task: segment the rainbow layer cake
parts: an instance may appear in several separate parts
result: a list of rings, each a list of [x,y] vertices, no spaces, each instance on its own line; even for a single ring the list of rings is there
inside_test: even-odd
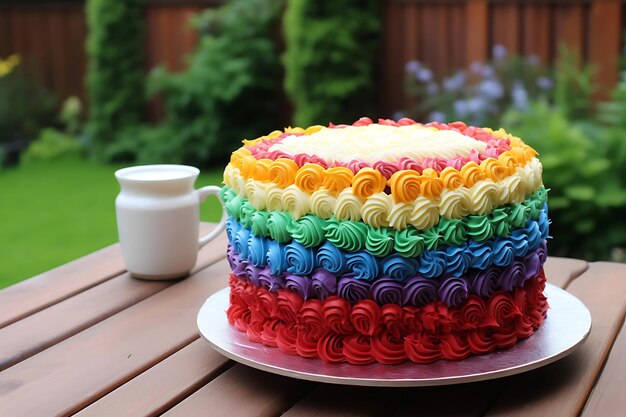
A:
[[[459,122],[419,124],[409,119],[372,121],[364,117],[352,125],[313,126],[306,129],[290,128],[250,141],[233,153],[225,172],[221,196],[227,211],[228,258],[232,268],[228,321],[252,341],[275,347],[285,353],[332,362],[397,364],[407,360],[423,363],[440,359],[459,360],[471,355],[507,348],[528,337],[544,322],[548,306],[543,293],[545,278],[543,271],[548,233],[547,192],[542,183],[542,168],[535,151],[520,139],[500,130],[472,127]]]

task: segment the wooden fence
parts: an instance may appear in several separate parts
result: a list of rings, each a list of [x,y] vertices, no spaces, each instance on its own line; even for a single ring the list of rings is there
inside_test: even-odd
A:
[[[380,115],[389,115],[405,106],[403,94],[404,65],[408,60],[417,59],[429,65],[440,78],[475,61],[488,58],[493,45],[502,44],[512,53],[537,55],[544,64],[553,63],[560,43],[565,43],[583,59],[595,64],[597,81],[604,91],[617,80],[617,65],[621,52],[625,6],[620,0],[579,0],[575,1],[551,0],[384,0],[382,4],[381,19],[383,26],[379,63],[378,95]],[[16,52],[27,58],[43,82],[62,97],[77,95],[85,99],[84,76],[87,64],[84,46],[87,32],[83,1],[58,1],[46,2],[21,0],[0,3],[0,58]],[[146,35],[146,70],[161,62],[175,71],[184,67],[184,56],[192,50],[197,38],[186,22],[190,16],[205,7],[215,7],[222,2],[218,0],[148,0],[145,13]]]
[[[474,61],[488,59],[493,45],[500,44],[506,47],[509,53],[528,55],[534,54],[545,64],[553,64],[560,44],[565,44],[582,59],[593,64],[596,69],[595,77],[600,87],[598,98],[606,97],[606,91],[617,80],[618,60],[622,53],[623,20],[624,6],[619,0],[574,1],[540,0],[515,1],[511,0],[470,0],[460,1],[397,0],[385,2],[383,13],[384,30],[381,54],[379,108],[384,115],[405,106],[402,90],[404,65],[408,60],[417,59],[432,67],[436,75],[443,76],[456,69],[466,67]]]
[[[24,2],[10,1],[5,4],[0,3],[0,58],[13,53],[19,53],[44,83],[61,97],[76,95],[84,99],[86,95],[84,81],[87,65],[85,46],[87,28],[83,1],[47,2],[29,1]],[[178,70],[184,67],[184,56],[192,50],[196,42],[196,35],[188,24],[189,18],[204,8],[217,6],[220,2],[216,0],[188,0],[180,2],[162,0],[148,2],[145,11],[146,44],[145,55],[146,70],[162,63],[172,70]]]

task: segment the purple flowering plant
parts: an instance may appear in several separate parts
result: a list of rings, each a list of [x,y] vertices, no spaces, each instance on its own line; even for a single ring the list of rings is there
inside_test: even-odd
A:
[[[549,96],[554,88],[554,83],[547,70],[541,65],[537,56],[522,57],[509,54],[503,45],[495,45],[492,50],[492,58],[486,62],[476,61],[467,69],[459,70],[453,74],[438,80],[425,64],[416,60],[407,62],[405,66],[406,80],[406,93],[416,105],[402,114],[420,120],[434,120],[444,122],[459,120],[478,125],[489,124],[499,119],[509,109],[523,111],[528,108],[530,102]]]

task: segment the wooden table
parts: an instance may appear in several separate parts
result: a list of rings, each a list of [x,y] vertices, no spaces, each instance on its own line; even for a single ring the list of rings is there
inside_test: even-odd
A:
[[[118,245],[114,245],[6,289],[0,292],[0,416],[46,416],[76,414],[83,416],[136,416],[165,414],[169,416],[275,416],[284,413],[289,416],[361,415],[366,416],[480,416],[626,416],[626,333],[623,326],[626,309],[626,265],[558,258],[550,258],[545,269],[550,281],[574,294],[588,306],[593,317],[592,331],[586,343],[570,356],[546,367],[513,377],[484,382],[444,387],[400,389],[379,389],[312,383],[264,373],[230,361],[214,351],[197,335],[196,316],[200,306],[210,294],[226,286],[229,269],[225,257],[226,237],[222,236],[201,250],[197,266],[189,278],[179,281],[156,282],[132,279],[125,270]]]

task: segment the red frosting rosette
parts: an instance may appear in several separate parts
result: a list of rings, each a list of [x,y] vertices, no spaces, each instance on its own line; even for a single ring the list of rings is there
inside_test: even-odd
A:
[[[350,334],[354,332],[354,329],[350,320],[350,316],[351,306],[348,300],[336,296],[332,296],[327,298],[323,304],[323,309],[322,309],[325,325],[332,331],[338,334]]]
[[[376,361],[372,355],[372,348],[369,335],[367,336],[360,334],[353,334],[355,335],[346,336],[343,340],[343,352],[346,362],[357,365],[365,365]]]
[[[407,358],[404,346],[404,338],[401,336],[395,337],[391,332],[387,331],[388,332],[381,332],[371,338],[372,356],[377,362],[385,364],[398,364],[404,362]]]
[[[371,299],[362,300],[352,305],[345,299],[333,295],[325,300],[305,300],[298,294],[288,289],[272,292],[232,275],[230,279],[230,305],[227,311],[228,320],[235,328],[246,333],[251,341],[278,348],[281,352],[311,358],[317,358],[330,363],[346,362],[357,365],[372,363],[395,364],[408,360],[418,363],[428,363],[439,359],[460,360],[471,354],[485,354],[497,348],[504,349],[531,335],[545,319],[548,303],[542,292],[545,287],[545,276],[542,270],[539,275],[526,281],[525,285],[510,292],[499,291],[484,299],[474,294],[458,307],[452,308],[439,300],[421,307],[401,306],[394,304],[379,305]]]
[[[361,302],[356,304],[352,309],[350,316],[350,320],[355,330],[359,333],[365,336],[371,336],[376,333],[380,324],[380,307],[372,300],[366,299]]]
[[[344,346],[343,340],[345,336],[331,331],[322,336],[318,342],[317,347],[318,356],[322,360],[329,363],[339,363],[345,361],[345,356],[343,352]]]

